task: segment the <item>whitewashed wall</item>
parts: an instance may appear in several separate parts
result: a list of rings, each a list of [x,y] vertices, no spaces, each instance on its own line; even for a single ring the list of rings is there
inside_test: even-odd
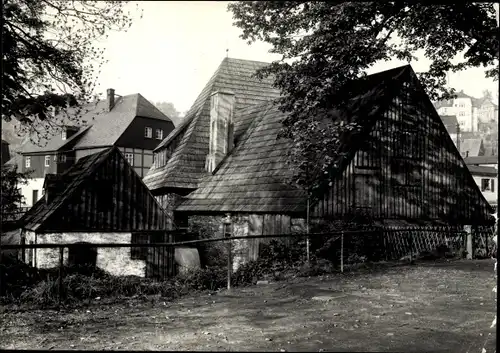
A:
[[[115,276],[133,275],[143,277],[145,277],[146,267],[146,261],[142,260],[131,260],[131,248],[126,247],[124,248],[97,248],[97,266]],[[35,243],[41,244],[54,243],[75,243],[80,242],[97,243],[131,243],[131,233],[75,233],[58,233],[36,234],[29,231],[25,233],[27,245],[31,239]],[[37,249],[34,253],[34,265],[39,268],[50,268],[59,266],[59,249]],[[68,249],[65,247],[63,259],[65,265],[68,261]],[[29,258],[28,251],[25,258],[27,262]]]

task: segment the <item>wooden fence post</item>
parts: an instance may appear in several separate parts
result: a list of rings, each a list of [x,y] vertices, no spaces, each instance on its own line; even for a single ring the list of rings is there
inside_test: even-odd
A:
[[[232,233],[230,229],[231,223],[231,219],[229,213],[224,220],[223,223],[223,227],[224,237],[228,238],[227,243],[227,289],[229,290],[231,289],[231,285],[232,265],[231,242],[230,238]]]
[[[26,251],[25,245],[26,241],[24,236],[21,236],[21,247],[22,245],[21,254],[21,258],[24,264],[26,261],[25,255]],[[30,250],[32,251],[31,248]]]
[[[466,258],[468,259],[472,259],[473,257],[473,240],[472,235],[473,237],[472,226],[470,225],[469,225],[464,226],[464,227],[467,234],[466,237],[466,248],[467,254]]]
[[[344,253],[343,255],[344,249],[344,233],[342,230],[341,235],[341,254],[340,258],[341,266],[341,273],[345,272],[344,271]]]
[[[61,305],[63,293],[63,262],[64,248],[62,247],[60,247],[59,265],[59,281],[58,300],[59,306]]]

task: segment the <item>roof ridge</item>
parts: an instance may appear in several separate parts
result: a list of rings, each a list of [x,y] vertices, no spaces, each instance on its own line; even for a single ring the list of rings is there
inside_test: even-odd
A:
[[[75,192],[81,188],[86,178],[92,175],[105,160],[106,160],[107,156],[104,158],[99,158],[102,156],[111,154],[117,147],[113,146],[99,152],[81,158],[80,160],[64,173],[60,175],[63,178],[69,175],[69,172],[80,163],[82,163],[86,160],[91,158],[95,158],[95,162],[88,166],[87,170],[92,169],[87,175],[84,171],[75,177],[71,178],[69,182],[61,193],[63,196],[62,200],[58,200],[59,204],[55,207],[47,212],[44,222],[47,222],[53,215],[57,210],[70,200],[71,196],[75,194]],[[52,202],[56,202],[55,198]],[[71,185],[74,187],[70,189]]]
[[[225,61],[223,60],[232,61],[240,61],[252,63],[260,63],[270,65],[271,63],[272,62],[267,62],[255,60],[243,59],[227,57],[222,60]]]

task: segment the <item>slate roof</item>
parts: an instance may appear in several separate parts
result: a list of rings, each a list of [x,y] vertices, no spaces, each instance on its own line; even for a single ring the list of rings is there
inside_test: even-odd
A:
[[[61,190],[48,205],[45,201],[45,198],[40,198],[25,214],[20,221],[24,228],[33,231],[37,229],[57,210],[61,207],[64,207],[65,202],[70,199],[73,194],[93,173],[106,158],[110,155],[114,148],[109,148],[100,152],[80,158],[76,164],[71,167],[68,171],[58,176],[59,190]]]
[[[271,212],[293,212],[303,208],[303,203],[306,196],[303,191],[293,188],[283,182],[289,175],[289,169],[285,167],[287,151],[290,147],[290,141],[276,139],[284,114],[271,104],[257,105],[241,111],[242,118],[252,119],[252,124],[226,161],[213,176],[208,176],[206,181],[202,182],[197,190],[191,193],[188,197],[176,210],[185,211],[211,211],[256,212],[264,210]]]
[[[251,121],[243,119],[241,114],[237,114],[236,111],[250,105],[262,104],[279,97],[279,91],[272,87],[272,78],[260,80],[252,76],[256,70],[269,64],[267,63],[229,58],[225,58],[195,101],[183,121],[157,146],[155,153],[175,143],[174,150],[172,155],[165,166],[157,168],[153,165],[143,180],[151,191],[165,187],[190,188],[196,188],[205,174],[205,161],[209,148],[210,96],[214,91],[232,91],[235,95],[235,111],[234,117],[235,133],[235,140],[237,140],[247,128]]]
[[[203,212],[236,212],[299,213],[305,212],[307,196],[305,192],[288,183],[291,171],[287,164],[287,155],[291,145],[291,140],[276,138],[282,126],[282,120],[285,116],[273,102],[265,105],[255,105],[239,112],[239,119],[251,121],[250,125],[228,157],[221,164],[215,174],[206,177],[196,190],[192,192],[176,207],[176,211]],[[354,119],[367,129],[371,126],[378,111],[382,106],[385,98],[388,102],[392,96],[391,90],[381,89],[382,85],[410,70],[410,65],[369,76],[365,85],[359,85],[358,94],[351,101],[351,107],[348,114],[340,114],[334,108],[324,119],[336,120],[341,116]],[[355,139],[351,139],[342,146],[343,150],[355,150]]]
[[[465,139],[461,140],[460,145],[460,152],[465,154],[468,150],[468,156],[479,156],[481,153],[481,149],[483,146],[483,140],[481,139],[474,138],[472,139]]]
[[[145,117],[169,121],[172,121],[139,93],[116,98],[114,107],[108,112],[108,100],[102,100],[98,102],[90,103],[82,108],[81,121],[78,126],[81,129],[76,134],[63,141],[59,133],[48,140],[46,145],[39,146],[28,140],[21,148],[21,153],[54,152],[52,151],[64,150],[66,145],[75,145],[71,148],[79,148],[103,146],[112,146],[124,132],[136,116]],[[65,114],[60,114],[56,120],[57,124],[64,125],[75,126],[74,119],[68,119]],[[75,143],[76,139],[80,139]]]

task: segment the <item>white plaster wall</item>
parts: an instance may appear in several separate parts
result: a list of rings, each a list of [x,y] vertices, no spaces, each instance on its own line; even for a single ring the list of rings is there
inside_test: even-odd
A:
[[[43,192],[43,188],[44,178],[31,178],[27,180],[27,184],[25,185],[20,185],[21,190],[21,194],[22,194],[24,198],[24,202],[23,206],[30,207],[34,205],[38,200],[33,200],[33,190],[38,190],[38,198],[40,199],[42,196]]]
[[[142,260],[131,260],[131,248],[126,247],[124,248],[97,248],[97,266],[115,276],[135,275],[136,276],[145,277],[146,267],[146,261]],[[37,240],[38,244],[51,243],[68,243],[85,242],[98,244],[101,243],[131,243],[131,233],[78,233],[57,233],[37,234]],[[39,268],[50,268],[59,266],[59,249],[37,249],[35,257],[36,261],[35,266]],[[63,264],[67,264],[68,258],[68,249],[64,248]]]
[[[473,110],[472,103],[470,98],[458,98],[453,101],[453,107],[441,107],[436,111],[441,115],[456,115],[457,120],[460,125],[461,131],[477,131],[477,113],[473,115]],[[465,107],[460,107],[461,103]],[[459,114],[463,113],[463,115]]]

